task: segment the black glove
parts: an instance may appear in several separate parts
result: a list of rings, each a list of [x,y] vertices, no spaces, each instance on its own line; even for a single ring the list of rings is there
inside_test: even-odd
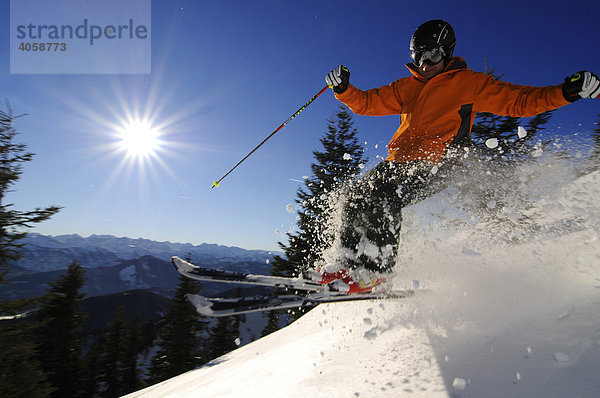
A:
[[[335,93],[341,94],[347,89],[349,82],[350,73],[348,68],[342,65],[339,65],[326,75],[325,79],[328,86],[333,89]]]
[[[568,102],[573,102],[582,98],[596,98],[600,93],[600,79],[593,73],[586,71],[581,71],[571,76],[567,77],[562,87],[563,96]]]

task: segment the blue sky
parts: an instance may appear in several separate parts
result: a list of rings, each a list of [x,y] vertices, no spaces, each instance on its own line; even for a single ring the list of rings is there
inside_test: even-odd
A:
[[[22,178],[9,198],[20,210],[55,204],[65,209],[33,231],[48,234],[106,234],[193,243],[209,242],[248,248],[277,249],[277,242],[286,239],[282,235],[295,225],[295,214],[287,212],[286,205],[294,201],[301,177],[309,175],[314,151],[339,103],[327,91],[216,188],[210,185],[324,86],[324,75],[340,62],[350,67],[352,83],[361,88],[377,87],[409,74],[403,65],[410,60],[408,45],[412,32],[421,22],[438,17],[453,24],[457,37],[456,55],[464,57],[473,70],[484,70],[484,56],[509,82],[542,86],[560,83],[566,76],[582,69],[600,73],[600,56],[596,42],[600,1],[567,2],[523,1],[516,2],[444,1],[415,2],[326,0],[314,1],[215,1],[153,0],[152,5],[152,73],[148,75],[10,75],[9,71],[9,0],[0,0],[0,92],[17,114],[28,114],[16,122],[20,140],[37,156],[26,166]],[[149,118],[162,130],[161,146],[152,158],[134,162],[116,147],[115,129],[129,114]],[[557,111],[550,125],[559,134],[590,133],[600,111],[600,101],[581,101]],[[385,146],[396,129],[400,117],[354,117],[368,157],[385,156]]]

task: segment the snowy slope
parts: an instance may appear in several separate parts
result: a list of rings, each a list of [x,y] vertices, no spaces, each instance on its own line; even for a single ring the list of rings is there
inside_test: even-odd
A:
[[[456,190],[450,190],[406,210],[402,238],[402,246],[394,281],[397,287],[419,285],[426,289],[413,298],[369,302],[339,303],[320,306],[293,324],[271,335],[247,345],[205,366],[131,395],[137,397],[510,397],[600,397],[600,381],[600,176],[598,172],[577,179],[570,167],[552,159],[543,160],[517,173],[510,187],[530,194],[527,202],[516,192],[512,198],[505,198],[500,220],[482,222],[455,203]]]
[[[386,301],[377,303],[343,303],[321,306],[288,327],[243,347],[196,371],[192,371],[132,395],[132,397],[313,397],[361,396],[366,397],[388,396],[393,391],[414,391],[414,396],[433,397],[445,397],[445,388],[438,364],[425,329],[398,325],[395,319],[398,314],[410,307],[403,303]]]

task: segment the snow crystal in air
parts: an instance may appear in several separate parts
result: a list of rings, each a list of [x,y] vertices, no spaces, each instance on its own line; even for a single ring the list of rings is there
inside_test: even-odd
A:
[[[294,204],[292,203],[286,205],[286,209],[288,213],[292,213],[294,210]]]
[[[527,132],[523,127],[519,126],[517,132],[518,137],[521,139],[526,137],[527,136]]]
[[[530,153],[533,158],[538,158],[542,156],[543,154],[543,150],[541,148],[537,148],[537,149]]]
[[[369,330],[365,331],[363,337],[367,340],[373,340],[377,338],[378,336],[377,330],[378,331],[377,327],[374,327]]]
[[[458,377],[457,376],[454,380],[452,385],[455,389],[462,390],[466,389],[468,382],[466,379]]]
[[[560,352],[555,352],[554,355],[554,359],[558,362],[567,362],[571,359],[570,358],[566,353]]]
[[[357,255],[361,255],[364,254],[368,257],[372,258],[376,258],[379,254],[379,247],[369,240],[363,236],[359,242],[357,246]]]
[[[567,317],[574,311],[575,311],[575,306],[568,306],[570,307],[566,308],[559,313],[558,318],[560,320],[561,320]]]
[[[496,138],[491,138],[487,140],[486,141],[485,143],[488,148],[493,149],[497,147],[498,147],[498,139]]]

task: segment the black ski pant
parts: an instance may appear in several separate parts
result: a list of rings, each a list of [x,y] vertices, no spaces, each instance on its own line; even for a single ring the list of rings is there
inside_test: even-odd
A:
[[[447,160],[436,166],[423,161],[400,163],[386,161],[382,162],[368,172],[361,178],[346,186],[346,202],[344,206],[340,243],[345,251],[355,254],[345,258],[346,265],[352,268],[361,266],[374,271],[388,271],[394,266],[398,249],[402,218],[402,208],[425,198],[444,189],[448,185],[449,175],[457,163],[453,161]]]

